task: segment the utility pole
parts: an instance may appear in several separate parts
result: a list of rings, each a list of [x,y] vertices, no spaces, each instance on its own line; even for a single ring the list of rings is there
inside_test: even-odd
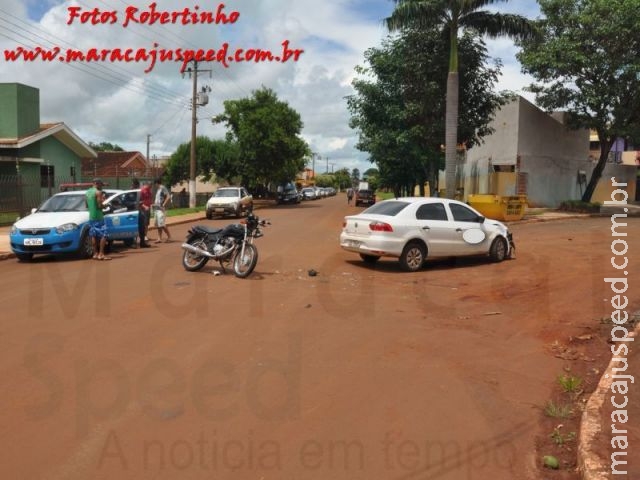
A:
[[[149,134],[147,134],[146,147],[146,155],[147,165],[149,161],[150,149],[150,141],[151,135]]]
[[[187,70],[192,79],[192,102],[191,106],[192,110],[191,127],[190,159],[189,182],[189,207],[192,208],[196,207],[196,135],[197,113],[197,107],[200,105],[205,106],[208,102],[208,97],[205,95],[207,90],[203,89],[203,94],[202,101],[198,101],[197,81],[198,73],[201,72],[208,72],[211,74],[212,70],[198,70],[198,62],[194,60],[193,62],[193,70],[190,66]]]
[[[189,204],[190,208],[196,208],[196,135],[197,113],[197,77],[198,71],[197,69],[198,65],[197,61],[193,61],[194,69],[192,75],[192,116],[190,154],[190,165],[189,188]]]
[[[327,155],[326,160],[326,172],[328,175],[329,171],[329,158]]]

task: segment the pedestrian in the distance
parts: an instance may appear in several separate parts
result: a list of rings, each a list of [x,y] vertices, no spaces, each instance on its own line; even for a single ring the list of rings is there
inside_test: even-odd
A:
[[[165,243],[171,242],[171,236],[168,228],[166,225],[166,209],[171,199],[169,191],[162,183],[161,179],[155,180],[156,192],[154,206],[154,219],[158,234],[158,238],[155,243],[161,243],[163,232],[166,234],[166,238]]]
[[[347,196],[348,204],[350,205],[352,201],[353,197],[353,189],[351,188],[350,187],[347,191]]]

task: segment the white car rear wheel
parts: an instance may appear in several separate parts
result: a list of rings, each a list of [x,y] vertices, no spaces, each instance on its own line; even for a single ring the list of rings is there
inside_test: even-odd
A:
[[[399,260],[402,268],[406,271],[413,272],[420,270],[422,267],[426,258],[426,248],[421,244],[417,242],[409,242],[403,250]]]

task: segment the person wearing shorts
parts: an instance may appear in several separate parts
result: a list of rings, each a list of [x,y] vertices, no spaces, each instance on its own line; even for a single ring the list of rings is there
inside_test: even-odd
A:
[[[158,236],[156,243],[162,242],[163,231],[166,235],[165,243],[171,242],[171,236],[168,228],[166,224],[166,208],[170,200],[170,195],[168,190],[162,183],[162,179],[158,179],[155,181],[156,189],[156,193],[154,205],[154,213],[155,227],[157,228]]]
[[[103,183],[101,179],[97,178],[93,180],[93,187],[86,192],[86,204],[89,211],[89,235],[92,241],[93,259],[98,260],[111,260],[110,257],[105,256],[105,248],[108,235],[107,227],[104,218],[103,208],[104,194],[102,191]]]

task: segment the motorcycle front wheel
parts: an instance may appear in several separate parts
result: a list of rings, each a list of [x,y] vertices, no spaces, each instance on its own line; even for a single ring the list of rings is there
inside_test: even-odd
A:
[[[244,254],[240,248],[233,261],[233,266],[235,275],[240,278],[245,278],[251,274],[255,267],[258,260],[258,252],[255,246],[251,244],[246,244],[244,247]]]
[[[192,272],[197,271],[204,267],[208,260],[208,257],[202,256],[184,249],[182,263],[185,270]],[[201,238],[189,242],[189,244],[195,247],[205,250],[207,249],[206,243]]]

